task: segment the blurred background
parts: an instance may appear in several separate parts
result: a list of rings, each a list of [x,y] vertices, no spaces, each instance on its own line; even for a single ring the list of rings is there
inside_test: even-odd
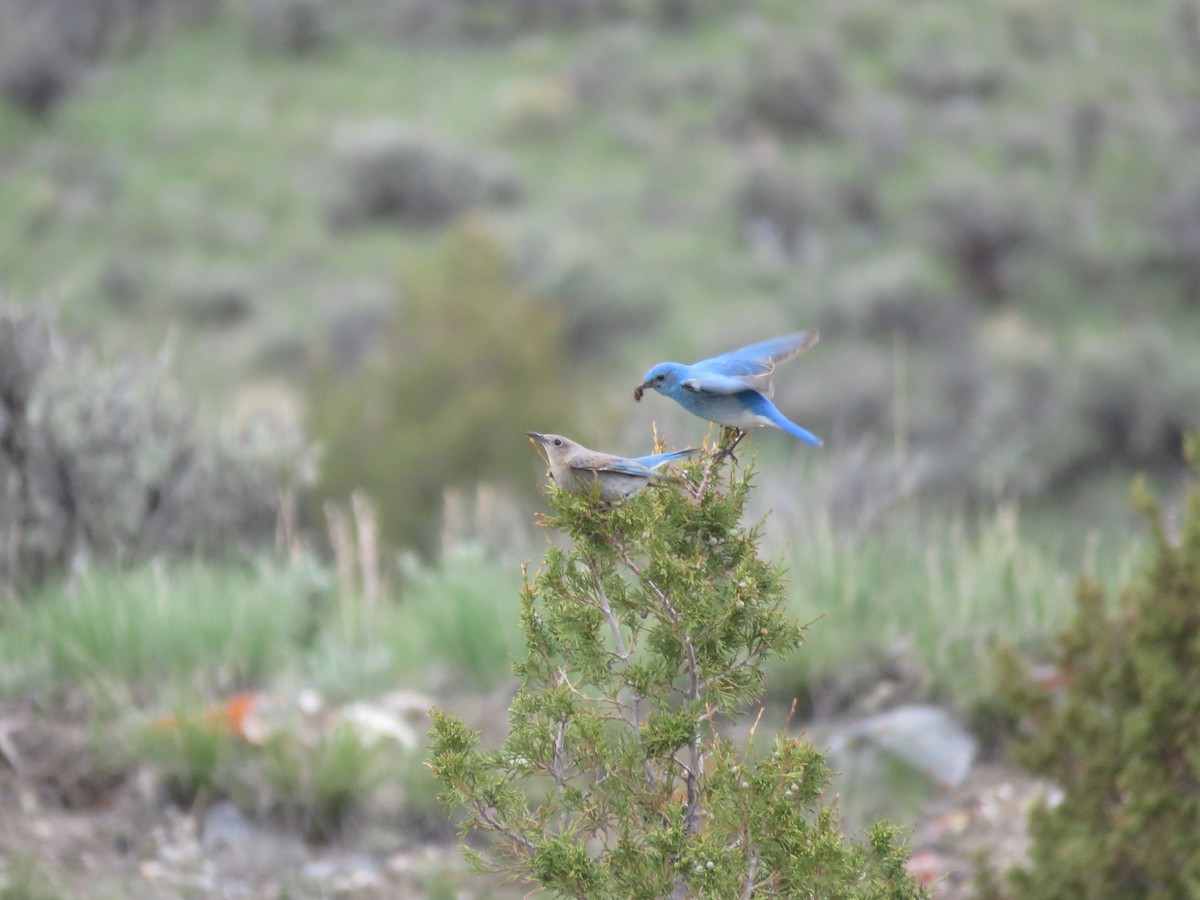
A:
[[[794,613],[812,624],[808,645],[770,675],[771,705],[815,726],[910,704],[934,705],[986,761],[986,648],[1000,636],[1036,657],[1067,616],[1079,572],[1112,584],[1130,574],[1141,530],[1127,503],[1131,477],[1144,472],[1171,506],[1186,473],[1181,440],[1200,420],[1200,5],[1193,1],[895,0],[0,0],[0,569],[8,599],[0,623],[0,740],[23,816],[0,814],[1,878],[72,897],[84,878],[125,897],[279,880],[228,848],[251,833],[260,859],[301,860],[280,890],[419,896],[491,895],[461,872],[447,823],[418,764],[427,699],[476,710],[477,728],[503,729],[521,562],[538,559],[545,539],[533,523],[544,469],[523,433],[549,430],[624,456],[650,452],[654,428],[674,448],[702,441],[706,425],[655,394],[636,404],[630,393],[653,362],[694,360],[777,334],[818,326],[821,343],[778,372],[777,405],[827,442],[815,451],[774,432],[755,434],[742,458],[759,468],[754,514],[766,516],[765,551],[791,566]],[[256,709],[253,728],[227,705],[234,697]]]

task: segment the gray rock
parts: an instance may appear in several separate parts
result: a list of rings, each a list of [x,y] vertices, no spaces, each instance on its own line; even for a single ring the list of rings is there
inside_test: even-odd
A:
[[[955,788],[963,782],[970,770],[977,751],[976,739],[943,709],[925,705],[905,705],[846,725],[832,733],[829,743],[829,753],[840,767],[850,770],[871,762],[897,762],[929,779],[941,788]]]

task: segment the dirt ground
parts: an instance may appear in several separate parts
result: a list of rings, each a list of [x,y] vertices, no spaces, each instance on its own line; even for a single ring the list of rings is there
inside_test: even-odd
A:
[[[250,820],[227,800],[218,799],[185,809],[171,802],[149,769],[117,770],[98,763],[93,736],[87,726],[50,720],[32,711],[8,707],[0,711],[0,881],[21,897],[174,898],[323,898],[522,897],[528,890],[467,874],[451,831],[419,834],[394,822],[363,822],[329,844],[306,843],[297,833]],[[973,859],[984,851],[1000,869],[1022,859],[1025,849],[1025,819],[1028,808],[1044,787],[1009,765],[975,764],[964,784],[927,805],[912,835],[912,870],[948,900],[972,897]]]

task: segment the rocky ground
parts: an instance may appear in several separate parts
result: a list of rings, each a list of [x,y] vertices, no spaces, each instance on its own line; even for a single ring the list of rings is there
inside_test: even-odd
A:
[[[199,800],[188,809],[171,802],[150,770],[106,767],[98,761],[93,736],[86,725],[53,721],[28,710],[9,707],[0,716],[0,883],[18,891],[5,897],[248,898],[521,897],[528,891],[467,873],[450,829],[416,828],[383,814],[355,824],[336,840],[317,845],[288,829],[252,820],[226,799]],[[1000,869],[1022,859],[1025,849],[1025,818],[1030,805],[1044,787],[1008,764],[976,762],[961,783],[924,805],[912,837],[912,869],[935,888],[935,897],[952,899],[972,897],[971,876],[975,859],[983,853]],[[384,790],[375,809],[402,801]]]
[[[926,807],[919,819],[911,840],[910,870],[927,883],[934,885],[934,896],[948,900],[967,900],[974,897],[973,874],[978,860],[985,857],[994,871],[1001,872],[1025,861],[1027,852],[1027,819],[1030,808],[1045,792],[1046,786],[1010,764],[990,763],[976,765],[962,785]]]

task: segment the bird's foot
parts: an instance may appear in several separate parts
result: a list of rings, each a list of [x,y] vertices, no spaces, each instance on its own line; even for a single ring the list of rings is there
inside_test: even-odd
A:
[[[728,428],[727,431],[737,435],[732,443],[727,446],[721,446],[718,452],[717,457],[718,461],[726,459],[732,459],[735,464],[738,462],[734,452],[739,443],[745,438],[747,432],[736,428]]]

